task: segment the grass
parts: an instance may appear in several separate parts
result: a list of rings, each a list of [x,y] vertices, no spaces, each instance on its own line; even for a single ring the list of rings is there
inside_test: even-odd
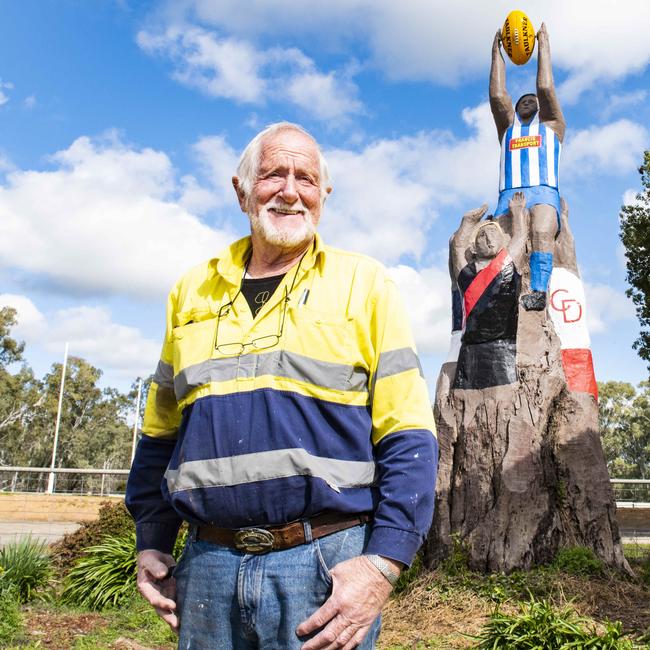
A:
[[[650,587],[639,579],[634,581],[606,569],[595,575],[584,574],[585,562],[579,559],[576,567],[571,561],[563,571],[553,566],[509,574],[480,575],[469,571],[463,563],[463,549],[459,546],[457,554],[448,565],[432,573],[417,565],[401,583],[400,593],[391,599],[384,610],[383,629],[378,646],[378,650],[448,650],[476,647],[496,611],[516,633],[520,616],[531,618],[530,603],[543,602],[548,620],[558,616],[574,626],[577,620],[584,634],[591,635],[592,643],[582,647],[618,649],[649,646],[630,646],[631,636],[639,636],[650,631]],[[64,606],[56,602],[23,605],[21,616],[24,622],[16,621],[13,641],[0,639],[0,648],[21,650],[49,648],[80,650],[115,650],[128,647],[128,640],[150,648],[173,650],[175,636],[138,595],[131,590],[118,607],[109,607],[98,613],[85,608]],[[650,548],[631,547],[624,550],[635,567],[648,560]],[[621,621],[621,627],[608,630],[607,620]],[[594,637],[609,634],[611,642],[608,646]]]
[[[479,637],[495,612],[503,616],[514,617],[508,624],[514,625],[517,617],[522,615],[521,607],[540,601],[560,617],[570,610],[569,620],[579,620],[585,634],[591,636],[590,645],[581,641],[583,648],[649,648],[650,636],[632,646],[631,638],[650,634],[650,589],[639,574],[637,581],[592,564],[590,556],[579,551],[559,556],[563,571],[555,566],[539,567],[527,572],[484,575],[469,571],[462,561],[462,548],[451,561],[433,573],[423,571],[394,598],[389,602],[384,611],[384,622],[379,647],[385,650],[412,650],[476,648]],[[637,562],[647,561],[649,548],[630,549],[630,561],[636,567]],[[607,629],[607,620],[621,621],[621,632],[630,638],[614,639],[619,633],[618,628]],[[506,644],[494,648],[526,648],[526,645]],[[599,641],[596,635],[610,635]],[[539,649],[555,647],[539,645]]]
[[[623,637],[622,627],[620,623],[604,622],[604,632],[599,634],[593,622],[578,616],[572,608],[568,607],[556,610],[549,601],[532,599],[529,603],[519,604],[519,611],[514,614],[504,614],[498,611],[493,612],[477,638],[478,643],[477,650],[507,650],[513,648],[536,650],[569,650],[579,648],[596,648],[604,650],[633,650],[635,644],[631,639]]]
[[[131,598],[120,607],[103,614],[108,617],[108,625],[93,632],[77,640],[74,646],[74,650],[99,650],[110,649],[115,641],[124,637],[150,647],[158,647],[167,645],[171,648],[175,646],[176,636],[162,620],[157,616],[152,608],[137,594],[132,594]]]
[[[19,599],[16,589],[13,585],[3,588],[0,592],[0,648],[23,636],[24,632],[24,626],[23,617],[21,613]]]

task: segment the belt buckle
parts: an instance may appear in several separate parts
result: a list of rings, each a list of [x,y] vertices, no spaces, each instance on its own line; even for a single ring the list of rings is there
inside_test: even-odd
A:
[[[236,549],[242,551],[249,553],[263,553],[271,550],[273,546],[274,538],[272,533],[266,530],[258,528],[250,528],[237,531],[234,536],[234,544]]]

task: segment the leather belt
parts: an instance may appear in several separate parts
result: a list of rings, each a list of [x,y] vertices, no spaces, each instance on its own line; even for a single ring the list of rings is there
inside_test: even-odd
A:
[[[305,522],[311,526],[311,539],[317,539],[336,532],[355,526],[364,524],[371,520],[371,515],[367,513],[349,515],[338,513],[325,513],[304,521],[295,521],[279,526],[254,527],[239,529],[229,529],[210,526],[200,526],[197,530],[197,539],[223,545],[248,553],[263,553],[275,550],[282,550],[306,543],[308,540],[305,536]]]

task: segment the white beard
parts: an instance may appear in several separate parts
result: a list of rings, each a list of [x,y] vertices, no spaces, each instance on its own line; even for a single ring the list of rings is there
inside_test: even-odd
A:
[[[259,214],[248,213],[253,233],[266,242],[283,249],[292,249],[304,244],[309,243],[314,237],[316,230],[309,211],[305,210],[302,223],[298,226],[282,227],[281,223],[277,224],[272,222],[268,215],[267,209],[275,206],[272,204],[261,209]]]

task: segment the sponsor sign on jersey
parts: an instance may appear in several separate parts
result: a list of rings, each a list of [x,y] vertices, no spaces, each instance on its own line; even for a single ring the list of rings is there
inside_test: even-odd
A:
[[[511,139],[509,143],[509,147],[510,151],[522,149],[526,148],[541,147],[542,141],[542,135],[529,135],[527,136],[515,137]]]

